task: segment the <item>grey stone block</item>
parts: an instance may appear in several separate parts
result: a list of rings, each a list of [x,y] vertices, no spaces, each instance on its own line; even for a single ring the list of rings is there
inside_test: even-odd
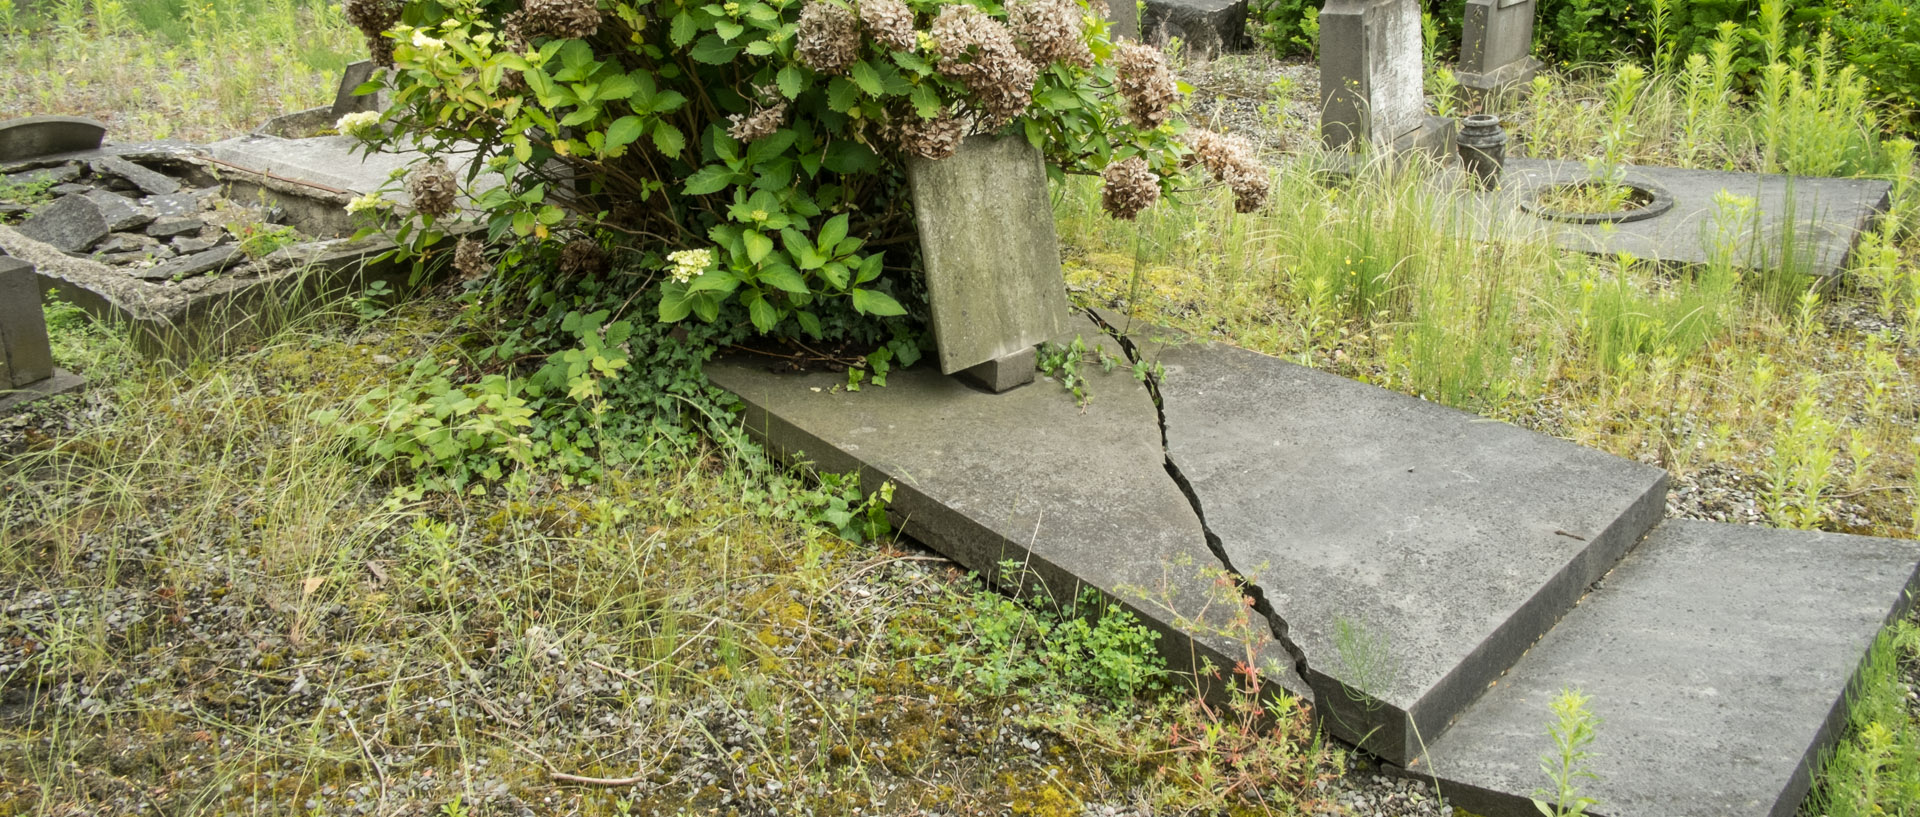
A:
[[[1109,30],[1109,37],[1116,40],[1123,38],[1137,41],[1141,40],[1140,11],[1136,0],[1108,0],[1108,18],[1112,24]]]
[[[246,260],[237,243],[223,245],[169,260],[156,266],[140,270],[135,273],[141,279],[152,281],[163,281],[188,278],[218,271]]]
[[[1234,568],[1257,577],[1265,598],[1302,652],[1324,722],[1337,734],[1398,763],[1412,757],[1475,699],[1662,515],[1666,472],[1512,426],[1229,346],[1163,345],[1135,338],[1166,370],[1160,385],[1169,461],[1188,483],[1209,528]]]
[[[11,257],[0,257],[0,389],[18,389],[53,376],[54,368],[42,307],[41,293],[31,265]]]
[[[107,156],[90,160],[89,165],[96,175],[123,179],[147,195],[166,195],[179,192],[181,186],[177,180],[117,156]]]
[[[1001,393],[1032,382],[1036,379],[1037,349],[1030,347],[1025,350],[962,370],[957,375],[993,393]]]
[[[1530,55],[1538,0],[1467,0],[1458,77],[1464,87],[1484,93],[1497,92],[1529,82],[1542,64]]]
[[[172,238],[171,245],[179,252],[187,254],[204,252],[211,249],[219,243],[217,239],[208,239],[195,236],[183,235]]]
[[[157,218],[167,219],[184,218],[196,215],[202,211],[203,196],[192,192],[185,192],[172,194],[146,197],[141,200],[141,206],[154,213]]]
[[[14,186],[45,184],[62,185],[78,181],[82,176],[80,166],[72,164],[63,164],[52,167],[36,169],[10,174],[5,178],[8,184]]]
[[[55,196],[84,195],[94,192],[98,189],[90,184],[76,183],[61,183],[50,188],[49,192]]]
[[[99,205],[85,195],[70,195],[58,199],[40,208],[17,228],[21,234],[66,252],[84,252],[109,233],[108,225]]]
[[[157,219],[145,229],[145,233],[149,236],[161,239],[169,239],[177,236],[196,235],[207,226],[203,220],[195,218],[164,218]]]
[[[1031,348],[1064,332],[1065,290],[1043,159],[1023,136],[969,136],[955,155],[938,161],[910,157],[907,164],[924,264],[933,332],[941,371],[949,374]]]
[[[115,233],[95,246],[94,253],[122,253],[138,251],[144,251],[149,248],[157,245],[157,240],[148,236],[123,233]]]
[[[101,217],[110,232],[122,232],[143,227],[154,220],[154,215],[150,212],[138,207],[132,199],[115,193],[99,190],[94,190],[84,195],[97,206]]]
[[[1147,41],[1163,45],[1174,37],[1182,41],[1182,54],[1197,57],[1206,57],[1245,49],[1247,42],[1245,26],[1248,13],[1248,0],[1147,0],[1145,15],[1140,21],[1142,34]]]
[[[1424,89],[1420,4],[1415,0],[1328,0],[1320,14],[1321,128],[1322,143],[1329,149],[1359,152],[1387,147],[1423,126],[1427,113]]]
[[[1538,759],[1551,748],[1543,728],[1551,717],[1547,704],[1565,687],[1591,696],[1590,711],[1600,718],[1589,766],[1599,779],[1579,781],[1582,793],[1600,799],[1599,812],[1615,817],[1768,815],[1790,817],[1799,809],[1821,757],[1844,728],[1848,689],[1878,632],[1906,609],[1920,551],[1916,542],[1672,520],[1662,524],[1442,737],[1410,772],[1422,778],[1437,774],[1452,803],[1479,814],[1534,814],[1527,796],[1544,782]]]
[[[1881,180],[1805,177],[1637,166],[1625,167],[1627,181],[1653,184],[1670,193],[1675,205],[1659,217],[1619,224],[1578,224],[1551,220],[1523,212],[1519,204],[1543,186],[1590,178],[1589,169],[1581,162],[1508,159],[1498,192],[1472,193],[1465,201],[1466,213],[1447,222],[1484,240],[1506,240],[1514,236],[1540,232],[1565,249],[1608,257],[1628,252],[1641,259],[1673,264],[1702,265],[1712,262],[1717,251],[1716,197],[1723,193],[1752,198],[1757,212],[1757,223],[1737,231],[1734,263],[1752,269],[1779,263],[1788,233],[1795,237],[1792,263],[1815,275],[1836,279],[1844,270],[1857,238],[1889,204],[1891,184]]]
[[[100,148],[106,127],[97,121],[79,117],[44,115],[27,117],[0,122],[0,163],[18,161],[56,154]]]
[[[1191,506],[1166,471],[1156,412],[1150,394],[1125,371],[1087,374],[1096,399],[1083,410],[1062,390],[1034,387],[993,395],[972,388],[923,364],[890,373],[888,385],[846,393],[844,374],[771,374],[762,360],[730,356],[706,366],[712,381],[743,399],[745,428],[776,451],[805,458],[828,472],[858,472],[867,491],[889,480],[897,485],[889,513],[908,535],[1003,586],[1066,599],[1091,586],[1114,598],[1162,636],[1157,644],[1174,669],[1192,672],[1203,659],[1222,669],[1247,659],[1242,645],[1214,631],[1227,628],[1232,604],[1208,604],[1213,586],[1206,570],[1219,568]],[[1257,644],[1254,660],[1286,688],[1311,695],[1291,670],[1291,657],[1271,641]],[[1038,586],[1001,570],[1007,559],[1022,564],[1041,582]],[[1075,331],[1120,353],[1100,331],[1081,319]],[[1169,597],[1167,610],[1127,588]],[[1183,617],[1199,623],[1200,635],[1182,632],[1176,622]]]

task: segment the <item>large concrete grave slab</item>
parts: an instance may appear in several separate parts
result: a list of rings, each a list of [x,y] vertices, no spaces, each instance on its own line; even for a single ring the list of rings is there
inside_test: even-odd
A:
[[[1139,31],[1148,42],[1164,45],[1177,38],[1182,44],[1180,53],[1190,58],[1203,58],[1244,49],[1247,44],[1245,26],[1249,11],[1249,0],[1145,0],[1146,7]],[[1114,4],[1125,5],[1127,0],[1111,0]]]
[[[1424,63],[1422,59],[1421,10],[1418,0],[1328,0],[1320,13],[1321,142],[1329,149],[1359,152],[1377,148],[1400,150],[1426,144],[1425,131],[1439,129],[1429,124],[1424,89]]]
[[[1458,78],[1461,84],[1467,88],[1484,93],[1496,92],[1531,81],[1542,64],[1531,53],[1538,0],[1466,0]]]
[[[1675,205],[1663,215],[1628,223],[1582,224],[1546,219],[1521,210],[1521,201],[1545,186],[1590,178],[1590,170],[1581,162],[1509,158],[1498,191],[1472,194],[1468,217],[1457,225],[1486,240],[1545,232],[1560,248],[1608,257],[1630,252],[1636,258],[1670,264],[1703,265],[1713,261],[1724,229],[1736,238],[1735,263],[1748,268],[1779,266],[1788,235],[1793,236],[1792,265],[1812,274],[1830,278],[1841,274],[1858,237],[1889,204],[1891,184],[1879,180],[1809,177],[1626,165],[1626,182],[1657,185],[1671,195]],[[1715,215],[1723,210],[1715,198],[1723,193],[1752,198],[1757,217],[1741,228],[1739,221]]]
[[[1540,770],[1540,755],[1550,751],[1548,702],[1569,687],[1592,697],[1587,708],[1600,718],[1589,766],[1599,779],[1579,782],[1582,792],[1601,801],[1593,813],[1617,817],[1769,815],[1791,817],[1802,803],[1821,752],[1832,745],[1843,725],[1847,690],[1878,632],[1905,609],[1920,555],[1918,542],[1674,520],[1663,523],[1472,708],[1409,771],[1418,776],[1438,775],[1441,793],[1457,806],[1484,814],[1533,814],[1527,794],[1548,784]]]
[[[1234,569],[1253,577],[1301,652],[1325,722],[1335,733],[1395,762],[1406,762],[1463,710],[1661,517],[1665,502],[1666,472],[1512,426],[1238,348],[1149,337],[1134,342],[1166,368],[1161,384],[1168,460],[1190,487],[1205,523]]]
[[[1149,392],[1124,370],[1088,374],[1093,400],[1083,411],[1065,391],[1039,384],[997,395],[974,389],[923,364],[890,373],[888,385],[847,392],[845,374],[769,372],[770,359],[737,354],[708,364],[707,376],[745,402],[744,426],[772,449],[834,472],[859,472],[868,491],[889,480],[897,486],[889,511],[901,531],[997,583],[1070,599],[1083,587],[1093,587],[1122,603],[1162,635],[1158,645],[1174,669],[1192,670],[1202,659],[1225,671],[1246,658],[1246,646],[1222,634],[1236,605],[1218,598],[1215,580],[1223,575],[1190,504],[1166,470],[1158,417]],[[1266,640],[1255,657],[1269,677],[1299,696],[1310,696],[1282,645]],[[1072,321],[1074,333],[1118,356],[1122,351],[1083,318]],[[1030,568],[1038,586],[1000,570],[1007,559]],[[1270,635],[1265,621],[1254,618],[1259,634]]]
[[[969,136],[955,155],[938,161],[909,156],[907,166],[923,257],[933,333],[941,372],[950,374],[1025,350],[1064,332],[1065,289],[1043,158],[1022,136]]]
[[[375,191],[387,183],[393,173],[404,170],[419,155],[411,153],[381,153],[368,155],[358,149],[363,143],[351,136],[327,136],[293,139],[257,134],[250,134],[213,143],[206,147],[206,154],[215,161],[257,173],[297,180],[301,183],[338,193],[364,194]],[[404,200],[403,193],[393,198]]]

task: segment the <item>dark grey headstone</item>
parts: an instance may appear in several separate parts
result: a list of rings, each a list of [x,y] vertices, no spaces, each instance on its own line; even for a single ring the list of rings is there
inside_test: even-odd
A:
[[[206,226],[206,222],[197,218],[170,217],[157,219],[145,229],[147,235],[159,238],[166,239],[184,235],[197,235]]]
[[[109,228],[99,205],[84,195],[73,195],[60,198],[40,208],[16,229],[23,235],[66,252],[84,252],[107,235]]]
[[[1533,813],[1527,796],[1545,784],[1539,758],[1552,750],[1544,728],[1552,716],[1547,704],[1567,687],[1592,697],[1588,710],[1600,718],[1589,766],[1598,779],[1577,781],[1582,793],[1600,800],[1594,811],[1614,817],[1770,815],[1792,817],[1808,792],[1810,773],[1843,726],[1849,685],[1881,628],[1906,609],[1920,550],[1915,542],[1676,520],[1664,522],[1444,735],[1433,741],[1427,759],[1410,770],[1421,779],[1437,774],[1451,802],[1479,814]]]
[[[1537,0],[1467,0],[1458,77],[1463,86],[1479,91],[1496,91],[1529,82],[1542,64],[1531,55]]]
[[[89,165],[96,175],[115,177],[124,180],[148,195],[165,195],[179,192],[181,185],[177,180],[117,156],[108,156],[90,160]]]
[[[1065,289],[1042,156],[1021,136],[973,136],[950,158],[935,161],[910,157],[908,164],[939,366],[947,374],[1020,352],[1064,332]]]
[[[1421,8],[1418,0],[1328,0],[1319,16],[1322,120],[1322,142],[1328,148],[1358,151],[1389,147],[1425,125],[1424,66],[1422,57]]]
[[[334,102],[331,109],[331,115],[335,120],[348,113],[367,111],[381,111],[384,107],[384,94],[377,93],[361,96],[354,93],[357,88],[373,77],[378,68],[371,60],[361,60],[348,65],[337,88]]]
[[[246,260],[236,243],[221,246],[172,259],[156,266],[140,270],[135,273],[140,278],[151,281],[163,281],[189,278],[218,271]]]
[[[112,192],[96,190],[84,195],[98,207],[101,217],[110,231],[117,232],[132,230],[147,225],[155,219],[152,213],[137,206],[132,199]]]
[[[1248,13],[1248,0],[1147,0],[1144,18],[1140,22],[1142,34],[1147,41],[1162,44],[1176,38],[1183,42],[1182,53],[1198,57],[1205,57],[1244,49],[1246,42],[1245,25]],[[1113,0],[1125,5],[1130,0]]]
[[[1324,720],[1335,733],[1398,763],[1411,757],[1474,700],[1663,514],[1667,473],[1537,433],[1226,345],[1148,346],[1166,370],[1160,386],[1169,460],[1190,486],[1205,520],[1235,568],[1260,574],[1263,594],[1303,652]]]
[[[42,309],[41,293],[31,265],[17,259],[0,256],[0,389],[17,389],[53,376],[54,367]]]
[[[21,118],[0,122],[0,163],[17,161],[55,154],[100,148],[106,127],[94,120],[79,117],[44,115]]]

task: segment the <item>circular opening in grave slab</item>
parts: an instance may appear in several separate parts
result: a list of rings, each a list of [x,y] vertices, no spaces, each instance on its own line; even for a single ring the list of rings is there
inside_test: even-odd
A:
[[[1526,191],[1519,197],[1522,210],[1541,218],[1578,224],[1627,223],[1656,217],[1670,210],[1674,204],[1672,195],[1659,186],[1643,181],[1630,181],[1609,185],[1593,180],[1541,184]]]

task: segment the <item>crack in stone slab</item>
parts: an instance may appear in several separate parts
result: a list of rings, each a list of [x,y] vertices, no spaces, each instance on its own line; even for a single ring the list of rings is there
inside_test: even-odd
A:
[[[1290,637],[1288,624],[1267,599],[1262,588],[1234,565],[1221,539],[1208,524],[1203,505],[1197,493],[1173,459],[1167,447],[1167,422],[1158,378],[1149,372],[1144,381],[1154,406],[1161,436],[1161,445],[1166,472],[1191,506],[1193,514],[1200,526],[1208,548],[1220,565],[1233,579],[1239,590],[1252,600],[1254,611],[1263,617],[1273,638],[1291,656],[1294,671],[1302,682],[1311,686],[1308,661],[1303,649]],[[1094,310],[1082,308],[1086,317],[1116,342],[1135,366],[1143,364],[1143,354],[1130,337],[1107,321]]]

